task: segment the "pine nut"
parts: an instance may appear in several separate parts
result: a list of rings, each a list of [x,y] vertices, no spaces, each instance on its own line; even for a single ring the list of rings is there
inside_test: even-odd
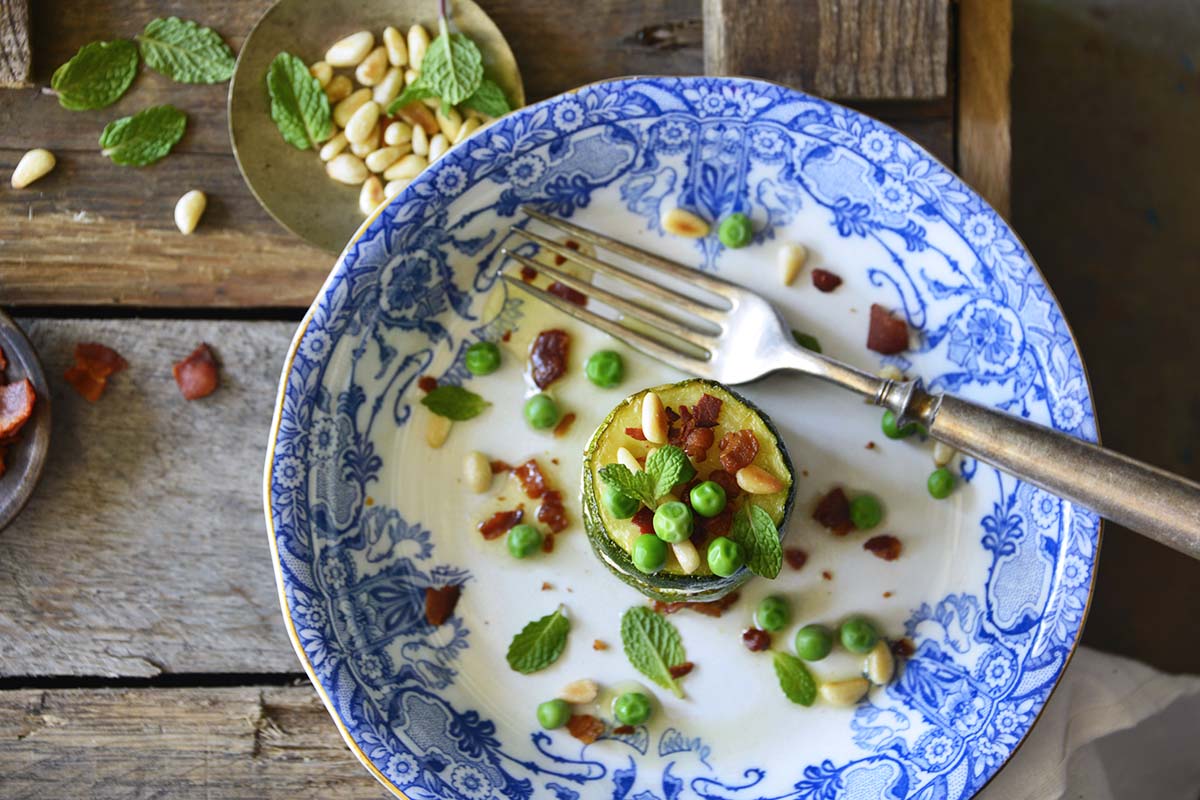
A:
[[[463,124],[463,120],[458,111],[451,107],[447,110],[444,110],[439,107],[435,116],[438,125],[448,142],[455,141],[459,131]]]
[[[677,559],[684,574],[692,574],[697,571],[700,565],[700,557],[696,547],[691,540],[684,540],[684,541],[671,544],[671,548]]]
[[[333,76],[333,68],[328,62],[322,61],[318,61],[311,65],[309,69],[311,75],[316,78],[323,89],[328,85]]]
[[[428,164],[427,160],[422,156],[414,154],[409,154],[400,159],[386,170],[383,175],[385,180],[392,181],[399,179],[413,179],[422,172]]]
[[[419,101],[428,108],[436,111],[440,106],[440,99],[436,97],[426,97],[428,98],[423,98]]]
[[[386,48],[380,46],[372,50],[364,60],[356,67],[355,74],[356,79],[361,85],[370,87],[374,86],[383,79],[389,69]]]
[[[791,285],[802,269],[807,258],[807,250],[803,245],[796,243],[787,243],[782,246],[778,252],[777,260],[779,265],[782,283],[787,286]]]
[[[939,441],[935,441],[933,451],[933,461],[937,467],[946,467],[954,458],[957,452],[952,446]]]
[[[710,232],[710,225],[698,216],[681,208],[672,208],[663,214],[661,222],[665,231],[674,235],[687,238],[702,238]]]
[[[413,151],[416,155],[425,156],[429,155],[429,138],[424,128],[418,125],[412,129],[412,147]]]
[[[484,493],[490,488],[493,477],[489,459],[482,453],[478,451],[471,451],[465,456],[463,464],[463,473],[466,484],[474,493]]]
[[[326,170],[329,177],[339,182],[350,185],[357,185],[363,182],[368,176],[368,172],[361,159],[349,153],[341,153],[327,163]]]
[[[333,77],[330,81],[324,88],[328,101],[332,104],[336,104],[344,100],[349,97],[353,90],[353,83],[346,75],[338,75]]]
[[[735,477],[738,486],[748,493],[758,495],[772,494],[780,491],[784,488],[784,484],[780,479],[758,466],[752,464],[738,470]]]
[[[333,120],[340,128],[345,128],[354,114],[366,103],[371,102],[372,91],[366,87],[352,93],[335,105],[332,114]]]
[[[359,201],[359,207],[364,216],[370,216],[386,198],[381,179],[376,175],[371,175],[364,181],[360,190]]]
[[[457,136],[454,140],[454,144],[457,144],[465,139],[482,125],[479,120],[475,118],[470,118],[463,123],[458,132]]]
[[[350,143],[350,151],[360,158],[364,159],[372,152],[380,148],[382,137],[381,128],[378,123],[368,136],[363,142],[355,143]]]
[[[444,134],[438,133],[431,138],[429,144],[429,153],[428,157],[430,162],[434,161],[441,157],[449,149],[449,142]]]
[[[865,678],[854,678],[846,680],[822,683],[819,689],[819,694],[822,699],[833,705],[846,707],[855,705],[864,698],[869,690],[870,685]]]
[[[396,121],[388,125],[384,132],[384,143],[390,146],[412,142],[413,128],[409,123],[401,121]]]
[[[891,364],[886,364],[878,370],[877,375],[881,378],[888,379],[899,382],[904,380],[903,374],[899,368]]]
[[[424,27],[419,24],[415,24],[408,30],[407,37],[408,61],[413,69],[419,70],[424,57],[430,43],[430,36]]]
[[[389,25],[383,32],[382,38],[387,52],[389,63],[394,67],[404,67],[408,60],[408,51],[404,36],[398,29]]]
[[[642,471],[642,467],[634,455],[627,448],[619,447],[616,454],[618,463],[624,466],[631,472],[638,472]]]
[[[321,148],[319,152],[319,156],[321,160],[327,162],[331,160],[347,148],[348,142],[344,133],[340,131],[337,135],[327,141]]]
[[[440,448],[445,442],[449,435],[452,424],[452,420],[446,417],[430,413],[425,433],[426,442],[431,448],[436,449]]]
[[[370,53],[374,45],[374,35],[369,31],[360,31],[338,41],[330,47],[325,56],[324,60],[334,67],[355,67]]]
[[[560,690],[558,697],[566,702],[579,705],[591,703],[595,700],[599,692],[599,687],[595,681],[588,679],[580,679],[569,683]]]
[[[378,123],[381,110],[379,104],[372,100],[368,100],[355,111],[348,121],[345,127],[345,135],[351,144],[365,142]]]
[[[641,408],[642,429],[647,441],[656,444],[666,444],[668,437],[668,430],[669,424],[662,401],[656,393],[649,391],[643,396]]]
[[[375,87],[373,93],[373,99],[385,109],[398,95],[404,85],[403,75],[399,68],[391,67],[384,77]]]
[[[406,178],[389,181],[384,188],[386,198],[390,199],[398,194],[411,183],[411,179]]]
[[[365,159],[365,163],[368,169],[374,173],[382,173],[402,156],[406,154],[404,149],[397,147],[384,147],[371,152]]]
[[[866,656],[864,664],[864,671],[869,681],[875,685],[882,686],[891,682],[895,670],[894,658],[887,641],[879,639],[875,646]]]
[[[42,148],[37,148],[27,152],[21,157],[12,174],[11,184],[14,189],[23,189],[50,172],[56,166],[56,158],[50,151]]]
[[[198,190],[191,190],[186,193],[178,200],[174,210],[174,222],[182,234],[189,235],[194,231],[205,210],[207,199],[205,194]]]
[[[407,69],[404,74],[405,82],[406,86],[413,84],[419,79],[419,73],[415,70],[411,69]]]

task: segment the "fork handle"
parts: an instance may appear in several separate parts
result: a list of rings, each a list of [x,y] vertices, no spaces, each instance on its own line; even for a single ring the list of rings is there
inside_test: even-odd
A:
[[[1200,484],[1101,447],[1001,411],[949,395],[925,393],[916,382],[893,384],[880,392],[877,402],[895,411],[902,421],[913,420],[926,425],[930,435],[975,457],[1064,498],[1092,509],[1102,516],[1194,558],[1200,559]]]

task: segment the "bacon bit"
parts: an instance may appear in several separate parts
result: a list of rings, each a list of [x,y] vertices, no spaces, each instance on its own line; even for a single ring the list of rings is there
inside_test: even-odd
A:
[[[538,277],[538,272],[534,269],[526,265],[523,265],[520,270],[520,276],[523,281],[527,283],[533,282]]]
[[[65,380],[74,387],[79,394],[90,402],[96,402],[104,392],[109,377],[127,368],[128,364],[118,353],[105,345],[94,343],[78,343],[74,352],[75,364],[64,372]]]
[[[705,460],[709,449],[715,440],[715,434],[711,428],[695,427],[687,436],[683,442],[682,447],[689,459],[695,462],[701,462]]]
[[[680,419],[680,414],[670,407],[664,407],[664,411],[668,419],[669,423],[673,423]]]
[[[506,330],[501,337],[501,341],[506,343],[510,341],[512,336],[512,330]]]
[[[562,418],[553,430],[553,435],[557,438],[562,438],[567,434],[576,417],[576,413],[568,413]]]
[[[667,615],[673,614],[681,610],[688,609],[709,617],[718,618],[739,599],[739,593],[733,592],[716,601],[706,602],[672,602],[654,601],[653,607],[656,612]]]
[[[559,459],[556,457],[552,457],[551,459],[551,463],[555,465],[559,465],[560,463]]]
[[[653,512],[643,505],[631,518],[631,522],[636,526],[642,534],[650,534],[654,532],[653,525]]]
[[[622,725],[613,729],[612,732],[615,735],[630,735],[636,733],[636,728],[631,725]]]
[[[882,560],[889,561],[894,561],[900,556],[902,549],[901,541],[893,535],[878,535],[869,539],[864,543],[863,548]]]
[[[548,491],[549,487],[545,477],[541,470],[535,458],[529,460],[512,470],[520,482],[525,493],[530,499],[537,499],[541,497]]]
[[[866,443],[865,449],[871,450],[876,449],[877,445],[873,440]]]
[[[219,375],[217,362],[208,343],[201,343],[187,358],[173,365],[173,376],[185,400],[191,401],[205,397],[213,393],[219,387]]]
[[[752,627],[745,630],[742,634],[742,641],[746,648],[752,652],[759,652],[768,649],[771,644],[771,637],[769,633],[764,630]]]
[[[31,382],[26,378],[19,382],[7,384],[0,386],[0,437],[8,438],[16,435],[32,415],[36,400],[36,392]]]
[[[563,256],[555,253],[554,260],[554,266],[562,266],[566,264],[567,259]]]
[[[870,317],[867,345],[868,349],[886,355],[891,355],[899,353],[907,349],[909,344],[907,325],[904,320],[894,316],[885,308],[877,304],[871,304]]]
[[[815,520],[831,531],[837,536],[845,536],[853,527],[850,516],[849,501],[842,487],[835,487],[819,500],[812,516]]]
[[[546,525],[552,533],[558,533],[565,529],[569,523],[562,500],[562,492],[555,490],[547,490],[544,495],[536,513],[536,519]]]
[[[719,443],[720,459],[723,469],[730,473],[735,473],[740,469],[752,463],[759,450],[759,444],[757,438],[753,432],[747,429],[732,431],[724,435]]]
[[[592,646],[593,651],[605,651],[609,649],[609,645],[605,642],[598,639],[594,639]]]
[[[440,130],[434,115],[422,101],[415,101],[398,110],[397,116],[414,127],[420,125],[428,135],[432,136]]]
[[[884,599],[888,599],[892,597],[894,592],[890,591],[885,591],[882,595]]]
[[[891,643],[891,651],[895,656],[903,658],[908,658],[915,654],[916,648],[911,639],[905,637]]]
[[[801,470],[801,473],[803,477],[809,477],[809,472],[806,468]]]
[[[834,578],[832,572],[826,570],[822,572],[822,578],[825,580],[830,581]]]
[[[843,281],[839,276],[832,272],[822,269],[814,269],[812,272],[812,281],[815,288],[824,293],[831,292],[841,285]]]
[[[452,615],[461,594],[461,585],[449,585],[438,588],[428,586],[425,591],[425,614],[427,622],[434,627],[440,626]]]
[[[736,499],[742,492],[736,481],[736,477],[732,474],[724,470],[714,470],[706,479],[716,483],[724,489],[728,500]]]
[[[579,251],[580,249],[580,244],[576,241],[571,239],[567,239],[564,243],[565,247],[572,250]]]
[[[365,505],[368,507],[372,506],[376,503],[372,496],[367,496],[365,500]]]
[[[644,432],[641,427],[625,427],[625,434],[631,438],[638,441],[647,441]]]
[[[706,428],[717,426],[720,413],[723,406],[723,401],[706,393],[702,395],[694,408],[694,414],[697,426]]]
[[[530,354],[532,377],[536,387],[544,390],[565,373],[570,349],[570,336],[560,328],[539,332],[531,347]]]
[[[695,667],[694,662],[686,661],[678,665],[669,667],[669,673],[671,677],[677,679],[685,676],[691,673]]]
[[[555,281],[546,288],[548,292],[576,305],[586,308],[588,297],[584,294],[574,289],[559,281]]]
[[[543,582],[541,586],[541,591],[549,591],[553,589],[553,585],[548,582]]]
[[[502,460],[492,460],[490,463],[490,468],[493,475],[505,472],[510,472],[515,469],[513,466]]]
[[[732,528],[733,510],[728,504],[722,511],[712,518],[706,518],[701,515],[694,515],[695,528],[692,539],[694,545],[699,546],[712,539],[727,535]]]
[[[433,376],[427,375],[423,375],[417,380],[417,385],[420,390],[426,393],[428,393],[438,388],[438,380]]]
[[[503,535],[514,526],[521,522],[525,512],[521,506],[511,511],[498,511],[485,521],[478,523],[477,529],[487,541],[493,540]]]
[[[567,729],[572,736],[586,745],[594,744],[605,731],[605,725],[602,721],[591,715],[572,715],[566,725]]]
[[[797,571],[803,568],[807,562],[808,558],[807,552],[800,548],[784,548],[784,559],[790,568]]]
[[[552,553],[554,549],[554,534],[549,534],[544,536],[542,540],[541,551],[546,554]]]

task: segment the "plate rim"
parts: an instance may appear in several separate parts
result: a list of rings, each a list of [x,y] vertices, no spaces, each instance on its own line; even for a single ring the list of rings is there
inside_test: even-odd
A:
[[[26,441],[34,447],[33,456],[25,471],[18,476],[18,487],[11,502],[0,505],[0,535],[19,516],[33,496],[44,472],[53,430],[52,399],[41,358],[26,331],[7,313],[0,308],[0,328],[9,333],[9,338],[17,343],[19,353],[4,352],[9,361],[19,361],[38,394],[32,424],[29,428],[30,435]]]

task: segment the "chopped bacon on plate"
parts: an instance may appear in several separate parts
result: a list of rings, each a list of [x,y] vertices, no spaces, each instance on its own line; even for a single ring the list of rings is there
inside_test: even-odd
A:
[[[36,400],[36,392],[31,382],[27,378],[18,382],[0,385],[0,439],[7,439],[16,435],[32,415]]]
[[[884,307],[873,303],[870,310],[870,318],[867,345],[868,349],[886,355],[891,355],[899,353],[907,349],[909,344],[907,325],[904,320],[895,316]]]
[[[64,376],[68,383],[72,385],[80,395],[90,402],[95,402],[100,398],[106,387],[108,378],[128,367],[128,363],[114,350],[102,344],[96,343],[78,343],[74,352],[75,364],[66,370]]]
[[[173,375],[183,397],[189,401],[205,397],[213,393],[219,387],[219,377],[218,366],[211,349],[207,343],[201,343],[188,357],[173,366]]]
[[[427,587],[425,591],[425,615],[428,623],[436,627],[441,625],[452,615],[461,594],[461,585],[449,585],[441,587]]]
[[[853,525],[850,515],[850,507],[848,498],[841,487],[836,487],[819,500],[813,514],[813,519],[832,531],[836,536],[844,536],[852,529]]]

